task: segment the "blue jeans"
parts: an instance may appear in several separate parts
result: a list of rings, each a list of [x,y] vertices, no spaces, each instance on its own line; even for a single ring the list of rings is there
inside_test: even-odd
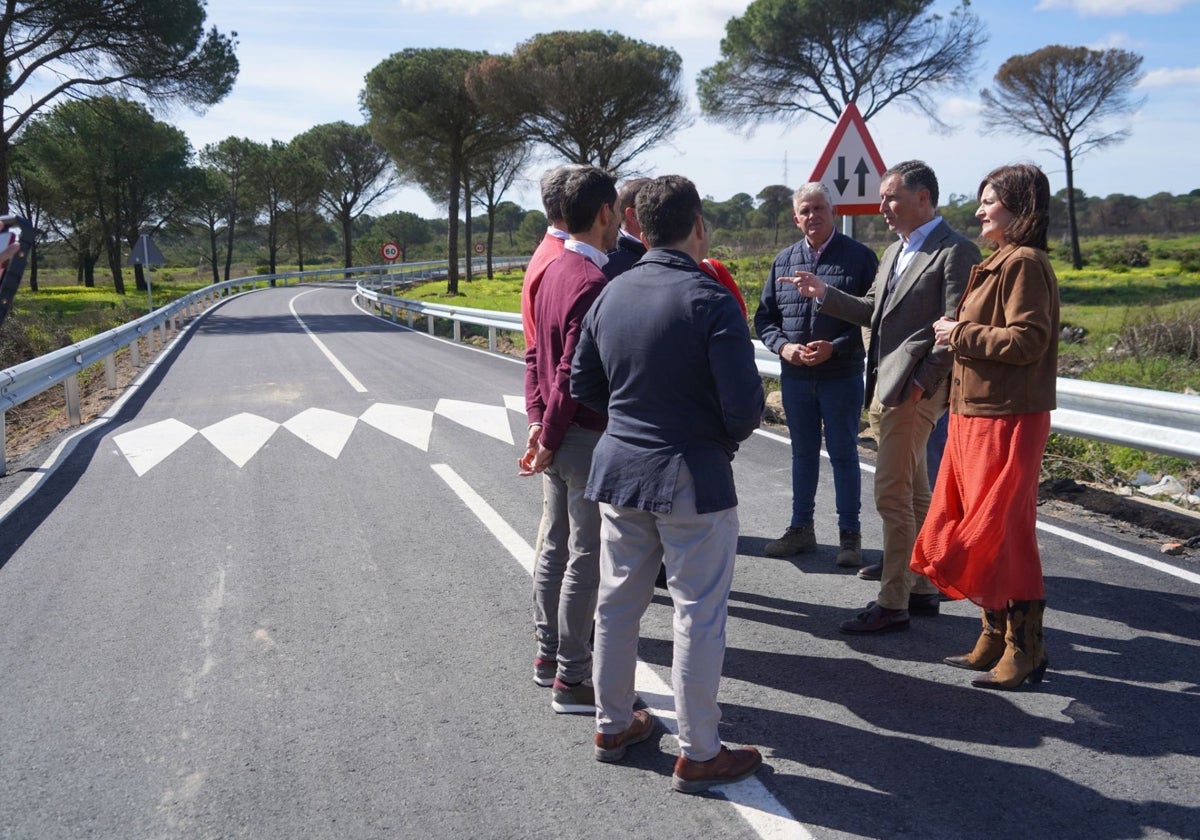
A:
[[[861,484],[857,440],[864,395],[864,381],[860,375],[830,380],[806,380],[787,377],[781,379],[782,402],[791,439],[793,496],[791,527],[813,524],[823,428],[825,445],[832,467],[839,529],[860,532]]]
[[[949,410],[943,412],[931,433],[927,442],[926,455],[927,469],[929,484],[931,489],[935,486],[948,434],[948,426]]]

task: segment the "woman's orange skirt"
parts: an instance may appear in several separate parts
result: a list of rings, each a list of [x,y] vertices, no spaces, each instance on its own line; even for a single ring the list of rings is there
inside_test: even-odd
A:
[[[910,568],[928,577],[942,592],[955,599],[965,598],[987,609],[1003,609],[1009,600],[1044,600],[1044,584],[1036,537],[1036,512],[1040,466],[1050,426],[1049,412],[990,417],[951,414],[945,454],[928,513],[914,547]]]

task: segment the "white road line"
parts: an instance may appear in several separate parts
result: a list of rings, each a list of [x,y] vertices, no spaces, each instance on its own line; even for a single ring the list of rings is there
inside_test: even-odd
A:
[[[1045,523],[1039,522],[1037,527],[1062,538],[1103,551],[1113,556],[1131,561],[1193,583],[1200,583],[1200,576],[1153,559],[1140,556],[1135,553],[1112,547],[1096,540]],[[790,439],[770,431],[758,429],[755,434],[776,442],[790,446]],[[360,306],[356,298],[354,305],[363,313],[387,323],[392,322]],[[872,474],[876,471],[874,466],[860,461],[860,467],[863,472]],[[465,349],[497,355],[468,345]],[[821,456],[828,458],[827,453],[821,449]],[[407,330],[408,326],[393,324]],[[427,335],[415,330],[410,330],[422,335]],[[520,363],[519,359],[512,359]]]
[[[1200,584],[1200,575],[1171,565],[1152,558],[1142,556],[1134,552],[1112,546],[1097,540],[1042,521],[1038,521],[1037,528],[1046,532],[1108,554],[1176,577],[1192,583]],[[790,440],[778,434],[760,429],[754,433],[774,441],[790,445]],[[875,466],[860,461],[860,467],[863,472],[875,474]],[[822,457],[829,458],[826,450],[821,450]]]
[[[533,548],[468,484],[447,464],[433,464],[432,469],[459,497],[531,577],[533,573]]]
[[[1142,556],[1134,552],[1108,545],[1093,538],[1071,532],[1060,527],[1039,521],[1036,525],[1038,529],[1146,567],[1175,576],[1195,584],[1200,584],[1200,575],[1192,572],[1181,569],[1155,559]]]
[[[806,826],[795,819],[758,779],[752,776],[744,781],[714,789],[729,801],[757,835],[765,840],[782,840],[789,837],[798,840],[812,840],[813,836]],[[465,481],[447,464],[436,464],[431,466],[532,578],[533,572],[533,548]],[[673,735],[678,735],[672,688],[641,660],[637,662],[636,680],[637,692],[661,725]]]
[[[293,296],[289,302],[289,309],[304,331],[313,341],[338,372],[343,376],[353,389],[360,393],[366,393],[367,390],[326,346],[307,326],[301,317],[297,314],[294,304],[297,299],[316,290],[311,289]]]

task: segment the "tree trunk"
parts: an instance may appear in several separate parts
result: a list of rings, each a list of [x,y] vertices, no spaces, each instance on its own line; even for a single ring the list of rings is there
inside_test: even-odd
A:
[[[470,188],[470,174],[464,174],[462,187],[465,212],[465,241],[464,246],[467,282],[471,282],[473,278],[473,232],[472,207]]]
[[[339,215],[342,227],[343,239],[343,246],[344,268],[350,268],[352,264],[352,229],[353,221],[349,207],[344,207]]]
[[[117,293],[122,295],[126,294],[122,268],[120,258],[121,251],[118,240],[111,236],[105,236],[105,249],[107,253],[109,266],[113,279],[114,289]]]
[[[214,285],[220,282],[218,255],[218,238],[215,226],[209,226],[210,261]]]
[[[1067,193],[1068,221],[1072,265],[1075,270],[1081,269],[1083,265],[1079,241],[1079,237],[1076,219],[1076,209],[1073,180],[1073,157],[1068,143],[1062,143],[1065,168]]]
[[[29,249],[28,256],[29,278],[29,288],[31,292],[38,292],[38,274],[37,251],[37,244],[32,244]]]
[[[447,234],[447,258],[448,262],[447,277],[447,295],[457,295],[459,275],[458,266],[458,218],[460,194],[460,164],[456,158],[451,165],[448,179],[449,185],[448,229]]]
[[[226,247],[224,278],[227,282],[231,277],[232,256],[234,248],[236,215],[236,207],[231,207],[228,220],[228,229]]]

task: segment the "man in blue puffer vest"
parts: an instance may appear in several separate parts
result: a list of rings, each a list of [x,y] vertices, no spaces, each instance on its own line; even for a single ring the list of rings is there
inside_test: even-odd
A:
[[[814,525],[815,496],[818,481],[822,432],[832,466],[839,533],[838,567],[858,567],[861,562],[861,485],[857,441],[864,394],[864,350],[861,327],[820,313],[815,300],[800,296],[793,282],[783,281],[801,271],[814,273],[828,284],[857,297],[865,294],[874,280],[879,260],[868,247],[834,230],[833,203],[828,187],[813,181],[797,189],[793,199],[794,219],[804,238],[777,254],[763,290],[754,321],[757,335],[766,347],[781,357],[781,392],[792,448],[792,507],[790,523],[782,537],[765,545],[768,556],[783,557],[817,549]]]

